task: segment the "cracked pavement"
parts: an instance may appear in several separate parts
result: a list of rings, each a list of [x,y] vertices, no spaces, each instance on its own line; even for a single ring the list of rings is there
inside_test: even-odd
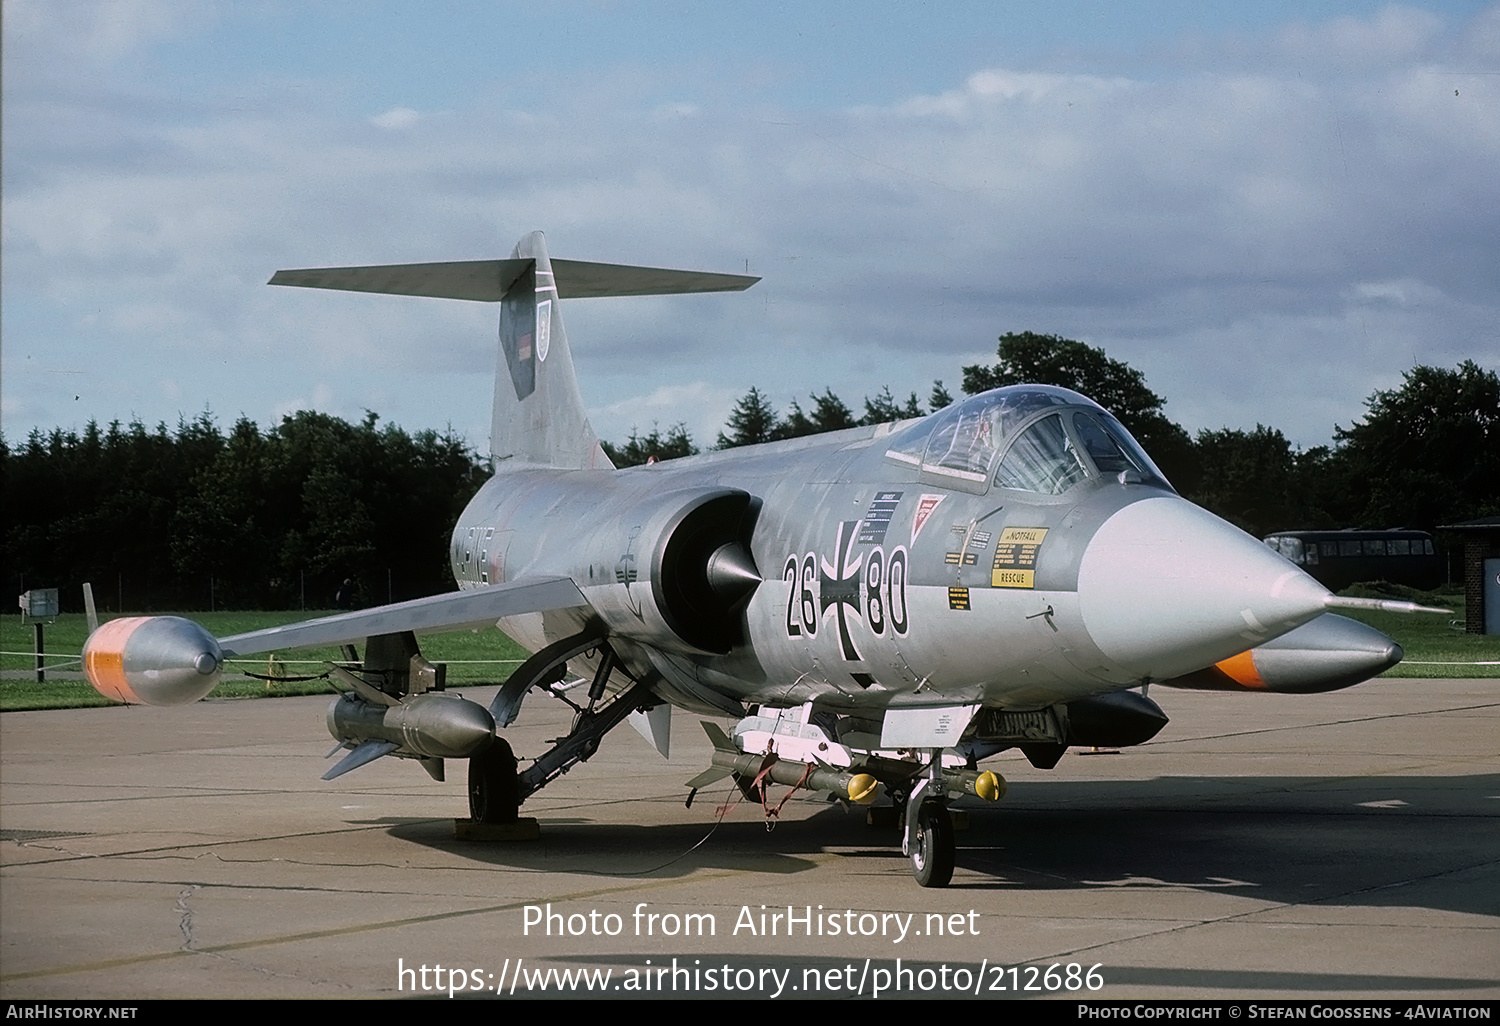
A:
[[[506,959],[627,968],[674,958],[755,967],[832,968],[863,958],[937,965],[1101,964],[1106,997],[1500,997],[1500,700],[1486,680],[1387,680],[1322,696],[1222,695],[1152,690],[1173,720],[1153,743],[1105,758],[1070,752],[1053,772],[1037,771],[1012,751],[987,762],[1012,784],[997,806],[967,799],[953,888],[931,892],[915,887],[894,832],[865,827],[862,812],[798,794],[769,833],[755,808],[742,803],[716,828],[712,788],[687,810],[683,782],[707,766],[710,748],[694,716],[676,713],[672,759],[664,760],[628,728],[611,733],[596,756],[546,788],[522,809],[542,822],[540,842],[458,842],[451,820],[467,811],[462,762],[436,784],[415,764],[389,758],[325,783],[324,698],[202,702],[186,708],[47,711],[0,714],[0,998],[398,997],[397,962],[498,972]],[[979,936],[767,937],[732,931],[743,906],[947,915],[977,911]],[[617,913],[628,926],[619,937],[523,934],[524,906],[549,904],[561,914]],[[523,757],[566,729],[568,709],[532,695],[509,736]],[[640,903],[659,914],[713,913],[714,937],[636,937],[627,924]]]

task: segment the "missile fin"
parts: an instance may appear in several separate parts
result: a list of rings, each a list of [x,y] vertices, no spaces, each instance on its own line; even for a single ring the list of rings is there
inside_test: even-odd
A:
[[[729,776],[731,771],[714,765],[689,781],[684,785],[696,790]]]
[[[322,776],[322,780],[331,780],[343,774],[367,764],[397,749],[399,745],[389,741],[370,739],[355,747],[348,755]]]
[[[739,754],[739,749],[727,734],[716,724],[710,721],[699,721],[716,750]]]

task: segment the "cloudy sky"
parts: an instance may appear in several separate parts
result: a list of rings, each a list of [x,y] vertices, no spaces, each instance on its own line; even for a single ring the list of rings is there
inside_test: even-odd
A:
[[[991,360],[1000,333],[1027,329],[1082,339],[1137,367],[1188,429],[1275,425],[1301,446],[1323,444],[1414,363],[1500,365],[1500,5],[1471,2],[1070,3],[636,2],[471,3],[131,0],[3,0],[3,433],[12,446],[34,429],[212,414],[225,426],[242,414],[267,425],[302,407],[356,419],[369,409],[411,430],[450,425],[486,449],[497,310],[487,305],[265,287],[276,268],[504,257],[521,233],[542,228],[554,256],[760,274],[765,279],[744,295],[574,301],[564,308],[586,402],[603,438],[682,423],[709,445],[736,398],[756,384],[781,408],[829,387],[853,404],[885,387],[926,396],[936,377],[957,394],[962,364]]]

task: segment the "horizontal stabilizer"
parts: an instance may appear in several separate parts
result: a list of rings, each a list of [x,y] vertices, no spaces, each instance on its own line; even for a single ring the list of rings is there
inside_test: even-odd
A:
[[[513,259],[281,270],[275,273],[268,284],[348,291],[494,302],[500,302],[513,284],[535,263],[530,257]],[[551,261],[559,298],[667,295],[744,290],[759,281],[759,277],[555,259]]]
[[[560,299],[620,296],[641,296],[743,291],[761,280],[756,276],[676,270],[557,259],[551,260]]]
[[[399,745],[385,740],[371,739],[363,742],[357,746],[343,759],[322,776],[322,780],[330,780],[378,759],[397,749]]]
[[[424,633],[494,625],[499,618],[587,605],[587,601],[572,580],[566,577],[528,578],[301,622],[219,639],[226,658],[290,649],[334,645],[362,640],[367,637],[409,631]]]

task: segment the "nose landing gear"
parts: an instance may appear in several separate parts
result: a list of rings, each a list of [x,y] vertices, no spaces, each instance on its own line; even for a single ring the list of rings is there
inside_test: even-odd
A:
[[[941,751],[932,751],[925,775],[916,782],[906,801],[902,850],[911,860],[913,875],[920,886],[939,888],[950,884],[955,865],[955,849],[953,819],[947,805],[947,793],[942,776]]]
[[[933,798],[923,802],[918,812],[916,832],[908,853],[912,863],[913,875],[920,886],[938,888],[947,886],[951,880],[955,865],[955,849],[953,820],[945,802]]]

